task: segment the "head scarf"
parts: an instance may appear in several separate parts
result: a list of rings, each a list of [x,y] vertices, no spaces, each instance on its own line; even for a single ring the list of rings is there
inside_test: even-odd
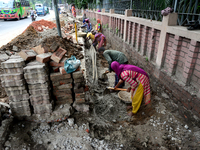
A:
[[[113,71],[114,70],[118,77],[121,78],[120,75],[123,71],[130,70],[140,73],[148,77],[149,78],[148,74],[142,69],[136,66],[127,64],[121,64],[116,61],[115,61],[111,63],[111,67]]]
[[[99,19],[97,19],[97,23],[101,23],[101,20]]]

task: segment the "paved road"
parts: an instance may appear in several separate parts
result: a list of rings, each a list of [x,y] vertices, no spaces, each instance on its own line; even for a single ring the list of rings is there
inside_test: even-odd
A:
[[[18,35],[22,33],[27,27],[28,25],[32,23],[31,19],[29,16],[28,18],[22,19],[19,21],[15,20],[11,20],[3,21],[5,20],[0,20],[0,48],[3,45],[7,44],[9,42]],[[49,14],[45,16],[38,16],[36,19],[36,21],[43,19],[47,20],[51,20],[55,18],[55,16],[54,11],[50,11],[50,14]]]

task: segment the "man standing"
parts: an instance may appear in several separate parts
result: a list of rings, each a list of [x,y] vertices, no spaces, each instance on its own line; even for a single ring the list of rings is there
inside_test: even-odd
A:
[[[121,51],[111,50],[106,50],[104,49],[106,48],[102,47],[98,49],[99,54],[102,54],[107,61],[108,61],[109,67],[107,71],[104,73],[108,73],[112,71],[111,67],[111,63],[114,61],[116,61],[120,63],[121,64],[128,64],[128,60],[124,53],[120,52]],[[115,86],[116,86],[119,80],[118,76],[115,73]],[[124,85],[124,83],[120,85],[119,88],[122,88]]]

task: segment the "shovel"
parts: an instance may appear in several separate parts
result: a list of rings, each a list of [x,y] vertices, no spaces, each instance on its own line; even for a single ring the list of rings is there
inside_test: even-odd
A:
[[[106,87],[106,88],[103,93],[103,95],[108,94],[110,94],[110,90],[114,90],[123,91],[127,91],[127,89],[119,88],[114,89],[113,87]]]

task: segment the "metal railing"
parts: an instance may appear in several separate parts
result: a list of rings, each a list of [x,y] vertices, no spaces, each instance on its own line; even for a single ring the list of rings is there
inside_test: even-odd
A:
[[[178,13],[178,21],[177,19],[178,25],[186,25],[192,22],[194,22],[198,20],[200,20],[200,1],[198,0],[175,0],[174,7],[174,11]]]
[[[117,14],[125,15],[125,9],[114,9],[114,12]]]
[[[149,19],[158,21],[162,21],[163,16],[161,15],[161,11],[169,6],[175,10],[173,11],[178,13],[178,17],[177,24],[181,26],[187,25],[191,23],[193,23],[198,20],[200,20],[200,0],[103,0],[102,6],[105,10],[105,12],[109,12],[110,9],[114,9],[115,13],[124,15],[125,13],[125,9],[132,9],[132,16]]]

